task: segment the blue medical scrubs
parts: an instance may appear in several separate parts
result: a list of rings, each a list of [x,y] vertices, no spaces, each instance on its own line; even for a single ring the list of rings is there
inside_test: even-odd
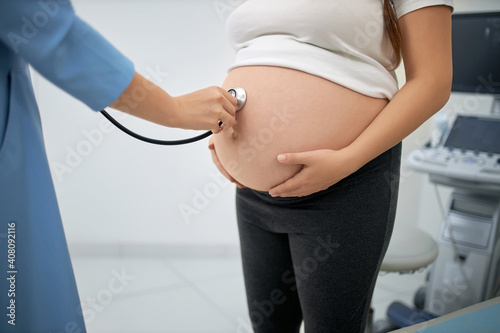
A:
[[[71,333],[86,332],[74,276],[44,147],[40,118],[28,72],[28,63],[49,80],[94,110],[100,110],[114,101],[129,84],[134,74],[133,64],[89,26],[76,16],[69,1],[63,0],[0,0],[0,333],[16,332]]]

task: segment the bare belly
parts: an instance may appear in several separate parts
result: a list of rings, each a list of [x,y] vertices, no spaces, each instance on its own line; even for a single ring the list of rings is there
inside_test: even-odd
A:
[[[214,136],[215,150],[222,165],[236,180],[245,186],[257,190],[266,191],[292,177],[301,169],[302,165],[282,165],[277,160],[277,156],[281,153],[299,152],[320,149],[330,149],[337,150],[347,146],[363,131],[387,104],[387,100],[374,98],[363,95],[319,77],[295,70],[268,66],[250,66],[233,69],[222,84],[225,89],[241,87],[247,91],[247,102],[243,109],[238,112],[236,118],[237,123],[232,129],[228,129]]]

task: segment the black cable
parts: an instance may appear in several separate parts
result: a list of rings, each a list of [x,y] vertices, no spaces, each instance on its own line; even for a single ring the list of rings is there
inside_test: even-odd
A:
[[[101,114],[117,127],[124,132],[129,135],[135,138],[152,144],[163,145],[180,145],[192,143],[203,139],[211,135],[212,135],[212,131],[208,131],[200,135],[190,138],[178,140],[159,140],[146,137],[140,135],[132,131],[125,127],[116,120],[104,110],[100,110]]]
[[[200,135],[190,138],[178,140],[159,140],[146,137],[140,135],[132,131],[125,127],[121,124],[104,110],[100,110],[101,114],[117,127],[124,132],[129,135],[137,139],[148,143],[160,145],[182,145],[192,143],[203,139],[213,134],[212,131],[208,131]],[[231,95],[236,98],[237,102],[236,107],[236,111],[242,109],[245,104],[246,100],[246,91],[242,88],[234,88],[227,91],[232,94]],[[223,124],[219,121],[219,127]]]

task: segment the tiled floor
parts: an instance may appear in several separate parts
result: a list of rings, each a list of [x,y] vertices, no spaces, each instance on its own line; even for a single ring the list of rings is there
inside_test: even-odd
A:
[[[88,333],[250,333],[248,316],[246,309],[241,263],[238,258],[185,258],[112,257],[78,256],[72,258]],[[425,272],[409,275],[386,274],[380,276],[376,288],[373,301],[376,319],[384,317],[385,310],[390,303],[396,299],[411,304],[415,290],[425,281]]]

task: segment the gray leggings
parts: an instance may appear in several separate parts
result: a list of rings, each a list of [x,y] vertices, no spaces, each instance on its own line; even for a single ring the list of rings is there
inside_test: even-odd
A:
[[[382,154],[345,179],[325,190],[305,197],[295,198],[273,198],[267,193],[246,188],[237,190],[237,211],[244,275],[250,319],[255,332],[273,332],[297,333],[303,318],[307,333],[320,333],[324,332],[347,333],[363,332],[377,275],[391,236],[395,217],[399,180],[401,143]]]

